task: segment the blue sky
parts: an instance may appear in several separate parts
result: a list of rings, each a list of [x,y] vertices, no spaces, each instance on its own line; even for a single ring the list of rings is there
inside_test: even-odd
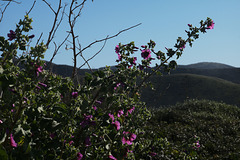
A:
[[[173,47],[178,37],[186,38],[185,30],[188,29],[188,23],[198,26],[201,19],[204,20],[208,17],[212,18],[215,22],[215,26],[213,30],[209,30],[207,34],[200,34],[200,38],[195,41],[192,48],[187,46],[182,56],[177,62],[180,64],[190,64],[200,62],[217,62],[231,65],[236,67],[240,67],[240,51],[238,47],[240,44],[240,0],[203,0],[199,1],[191,0],[116,0],[94,0],[93,4],[90,0],[86,4],[76,26],[75,30],[79,37],[79,41],[83,47],[96,40],[104,38],[108,35],[113,35],[124,29],[142,22],[142,25],[121,34],[117,37],[108,41],[102,52],[91,61],[89,62],[92,68],[97,68],[106,66],[115,65],[117,56],[114,50],[116,44],[120,43],[124,44],[133,41],[138,46],[148,43],[150,39],[154,40],[157,44],[156,48],[165,51],[165,47],[169,48]],[[51,27],[54,16],[46,4],[38,0],[35,7],[29,16],[33,18],[33,26],[34,30],[29,34],[36,34],[35,41],[43,31],[43,41],[46,41],[49,32]],[[33,1],[29,0],[25,0],[20,4],[13,3],[7,9],[2,22],[0,24],[1,36],[6,36],[10,29],[15,29],[15,25],[31,6]],[[72,55],[70,51],[66,51],[63,47],[54,60],[54,63],[72,65]],[[57,33],[55,39],[56,43],[59,44],[66,34],[66,30],[68,30],[67,17],[64,17],[64,22]],[[88,58],[95,54],[103,44],[97,44],[84,52],[85,57]],[[50,60],[54,47],[52,44],[45,55],[45,60]],[[48,0],[53,6],[53,8],[57,6],[57,0]],[[78,67],[83,61],[79,56],[78,61]],[[140,60],[140,52],[137,53],[138,60]],[[2,0],[0,4],[4,3]]]

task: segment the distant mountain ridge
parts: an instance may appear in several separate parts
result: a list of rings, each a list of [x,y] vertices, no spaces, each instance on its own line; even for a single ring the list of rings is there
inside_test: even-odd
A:
[[[178,68],[187,68],[202,69],[220,69],[231,68],[235,68],[235,67],[228,65],[220,63],[212,62],[200,62],[198,63],[186,65],[178,65],[177,69]]]

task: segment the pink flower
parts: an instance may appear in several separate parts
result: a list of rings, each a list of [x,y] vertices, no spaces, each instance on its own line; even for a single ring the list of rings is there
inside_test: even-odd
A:
[[[207,29],[214,29],[214,25],[215,23],[214,24],[213,19],[209,25],[208,23]]]
[[[110,155],[109,154],[109,158],[112,160],[117,160],[114,156]]]
[[[94,105],[92,106],[94,110],[97,110],[97,107]]]
[[[78,92],[72,92],[72,97],[75,98],[78,96]]]
[[[120,51],[119,45],[116,45],[115,50],[115,51],[118,55]]]
[[[79,151],[77,154],[77,160],[81,160],[83,157],[83,156]]]
[[[178,49],[182,49],[181,50],[185,48],[185,43],[183,46]]]
[[[12,40],[16,38],[16,33],[12,30],[9,31],[11,32],[6,35],[10,38],[8,40],[12,41]]]
[[[146,48],[146,46],[145,45],[141,45],[142,48]]]
[[[122,57],[118,52],[118,61],[122,61]]]
[[[116,86],[115,88],[114,86],[114,90],[116,90],[121,84],[122,83],[118,83]]]
[[[111,124],[114,124],[117,130],[120,130],[120,122],[118,121],[116,121]]]
[[[132,113],[135,109],[135,107],[130,108],[132,109],[127,110],[126,116],[128,116],[128,113],[132,114]]]
[[[127,140],[124,136],[122,139],[122,143],[124,144],[127,143],[129,145],[133,144],[132,143],[128,138]]]
[[[119,117],[124,114],[123,110],[119,110],[117,116]]]
[[[12,134],[10,134],[10,139],[12,148],[13,147],[17,147],[17,143],[16,143]]]
[[[123,133],[124,135],[122,139],[122,142],[123,144],[128,143],[126,144],[131,145],[132,143],[136,138],[137,137],[136,134],[130,133],[131,132],[126,132],[124,131]]]
[[[109,113],[109,115],[108,113],[109,117],[112,119],[112,123],[114,120],[114,115]]]
[[[134,141],[136,138],[136,134],[131,133],[130,136],[130,141]]]
[[[44,87],[47,87],[47,85],[43,83],[39,82],[38,84]]]
[[[141,58],[147,59],[151,58],[151,53],[150,55],[151,51],[149,49],[145,49],[143,50],[142,51],[141,56],[143,57]]]
[[[42,66],[36,65],[35,64],[36,70],[37,77],[38,75],[39,77],[39,72],[40,74],[43,70]]]
[[[74,141],[70,141],[69,144],[70,145],[74,143]]]
[[[4,121],[0,120],[0,124],[4,123],[2,122]]]

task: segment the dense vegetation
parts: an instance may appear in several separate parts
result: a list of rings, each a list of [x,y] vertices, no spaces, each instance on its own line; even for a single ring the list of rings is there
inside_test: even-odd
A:
[[[224,159],[228,160],[232,159],[237,160],[240,156],[240,110],[238,107],[229,105],[222,103],[212,101],[204,100],[188,100],[183,103],[179,104],[166,108],[153,109],[154,117],[151,121],[149,128],[151,128],[157,132],[159,136],[167,137],[170,142],[174,144],[174,146],[183,151],[189,150],[189,141],[193,140],[195,135],[199,140],[199,146],[195,148],[198,155],[198,159],[217,159],[215,160]]]
[[[48,2],[44,1],[55,14],[55,20],[47,42],[40,41],[41,36],[35,45],[31,44],[34,34],[28,35],[32,28],[31,24],[33,20],[28,16],[37,1],[34,1],[31,8],[24,17],[16,24],[16,28],[12,28],[6,34],[8,38],[0,35],[0,50],[1,54],[0,65],[0,159],[6,160],[25,159],[53,159],[84,160],[91,159],[103,160],[107,159],[116,160],[129,159],[133,160],[172,159],[234,159],[238,158],[239,139],[239,108],[207,101],[191,101],[168,108],[150,110],[141,99],[141,88],[148,86],[151,75],[154,79],[155,73],[162,74],[163,70],[167,72],[175,68],[177,64],[175,60],[181,56],[187,44],[192,45],[193,41],[199,38],[199,32],[204,33],[215,26],[212,19],[208,18],[204,21],[200,21],[200,27],[194,27],[188,23],[187,38],[178,38],[173,48],[168,48],[164,51],[155,51],[156,43],[151,40],[146,45],[136,46],[134,42],[123,44],[119,43],[115,48],[117,65],[113,71],[110,67],[85,73],[85,75],[78,80],[77,58],[83,51],[99,41],[95,41],[85,48],[77,47],[78,38],[74,29],[77,19],[80,15],[86,0],[78,4],[76,0],[72,0],[68,9],[67,4],[63,7],[60,0],[58,10],[54,10]],[[73,54],[74,65],[71,78],[57,75],[45,69],[44,53],[49,47],[62,20],[58,21],[58,12],[63,9],[62,16],[67,16],[70,32],[62,44],[68,40],[72,46],[68,48]],[[157,66],[149,71],[152,60],[158,60]],[[56,49],[51,60],[53,60],[58,50],[54,41]],[[140,53],[140,60],[135,57],[134,53]],[[115,36],[99,40],[103,42]],[[16,1],[9,1],[4,10],[10,3]],[[127,30],[120,31],[116,36],[120,33]],[[66,14],[65,9],[70,13]],[[130,29],[138,25],[128,28]]]

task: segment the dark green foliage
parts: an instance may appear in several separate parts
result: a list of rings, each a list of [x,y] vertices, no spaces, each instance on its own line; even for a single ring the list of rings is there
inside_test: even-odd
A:
[[[204,100],[188,100],[181,104],[177,104],[177,105],[166,108],[155,109],[151,125],[156,132],[163,137],[166,136],[171,143],[176,147],[183,151],[189,151],[189,146],[187,145],[194,135],[198,136],[200,139],[200,148],[195,149],[198,155],[199,159],[217,159],[215,160],[224,159],[239,159],[240,155],[240,110],[238,107],[212,101]]]

